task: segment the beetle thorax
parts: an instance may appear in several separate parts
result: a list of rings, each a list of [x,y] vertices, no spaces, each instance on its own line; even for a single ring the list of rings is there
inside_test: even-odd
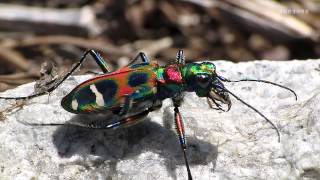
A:
[[[185,91],[185,84],[181,70],[181,68],[182,68],[180,64],[171,64],[173,65],[169,65],[161,67],[157,70],[158,90],[158,94],[160,99],[170,98],[175,96]]]

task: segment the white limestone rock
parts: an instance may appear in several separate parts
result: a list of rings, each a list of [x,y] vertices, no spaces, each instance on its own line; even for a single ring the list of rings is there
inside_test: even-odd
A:
[[[278,126],[282,135],[282,140],[278,144],[275,130],[262,118],[253,111],[232,97],[233,105],[229,112],[219,112],[209,108],[205,99],[201,99],[192,93],[186,94],[185,101],[180,110],[183,115],[186,133],[188,137],[188,155],[194,179],[314,179],[320,178],[320,72],[315,69],[319,67],[320,60],[310,60],[306,61],[274,62],[265,61],[242,63],[235,64],[230,62],[220,61],[215,62],[219,74],[230,79],[252,78],[267,80],[282,84],[295,90],[298,95],[298,101],[295,101],[291,93],[280,88],[266,84],[250,82],[232,83],[225,84],[228,89],[259,110]],[[150,113],[148,120],[132,127],[113,130],[94,130],[64,126],[56,127],[43,127],[27,126],[21,122],[46,123],[61,123],[71,121],[91,121],[98,119],[103,123],[107,117],[76,116],[65,111],[60,105],[60,100],[76,85],[90,77],[88,76],[71,77],[48,97],[47,95],[30,100],[22,109],[18,109],[9,114],[5,114],[5,118],[0,122],[0,179],[144,179],[187,179],[187,175],[179,144],[175,135],[172,114],[173,109],[169,100],[164,101],[163,108],[156,112]],[[1,94],[1,96],[23,96],[32,93],[34,84],[27,84]],[[0,100],[0,108],[4,109],[15,103],[15,101]]]

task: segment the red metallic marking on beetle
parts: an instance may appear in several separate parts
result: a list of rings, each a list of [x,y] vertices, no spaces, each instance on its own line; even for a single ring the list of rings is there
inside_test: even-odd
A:
[[[166,71],[166,75],[169,81],[178,83],[182,83],[182,77],[180,72],[178,68],[179,67],[174,66],[170,66],[168,67],[167,67],[165,71]]]

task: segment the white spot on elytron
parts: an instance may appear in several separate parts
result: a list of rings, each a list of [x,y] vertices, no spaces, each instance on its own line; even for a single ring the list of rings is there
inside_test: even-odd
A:
[[[156,93],[157,92],[157,88],[155,87],[152,88],[153,93]]]
[[[78,108],[78,103],[76,99],[74,99],[71,104],[73,110],[77,110]]]
[[[90,85],[90,87],[91,91],[95,94],[96,98],[96,104],[100,106],[104,106],[105,104],[103,97],[103,95],[99,92],[94,84]]]

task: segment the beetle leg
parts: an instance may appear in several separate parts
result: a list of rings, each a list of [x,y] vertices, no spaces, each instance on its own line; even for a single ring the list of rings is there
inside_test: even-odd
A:
[[[181,148],[183,152],[185,163],[187,169],[188,175],[188,180],[192,180],[192,177],[186,153],[187,150],[186,141],[184,129],[183,123],[181,115],[177,106],[175,106],[174,109],[174,115],[176,127],[179,140],[181,147]]]
[[[176,56],[176,62],[180,64],[185,64],[185,58],[183,50],[179,50]]]
[[[139,53],[133,60],[128,63],[128,65],[126,65],[126,67],[134,64],[137,60],[141,59],[142,63],[146,63],[149,64],[150,62],[150,60],[148,58],[145,53],[141,52],[139,52]]]
[[[135,57],[133,61],[135,61],[140,57],[143,62],[145,63],[149,63],[150,61],[145,54],[146,53],[140,52],[139,53],[136,57]]]
[[[110,71],[107,64],[103,58],[101,57],[99,53],[92,49],[90,50],[86,51],[90,53],[90,54],[94,59],[100,68],[104,73],[106,73],[110,72]]]
[[[162,101],[160,100],[155,100],[153,103],[152,108],[151,106],[150,111],[154,111],[159,110],[162,106]]]
[[[151,110],[146,110],[142,112],[135,115],[130,116],[126,117],[123,119],[117,122],[110,124],[106,126],[103,127],[105,128],[94,128],[97,129],[107,129],[120,127],[125,126],[129,126],[133,125],[137,123],[141,120],[147,116],[150,111]]]
[[[125,117],[122,119],[113,123],[101,126],[94,124],[85,124],[73,122],[67,123],[31,123],[20,121],[22,124],[34,126],[63,126],[61,125],[80,127],[90,129],[108,129],[115,128],[123,126],[129,126],[137,123],[145,117],[147,116],[150,111],[151,110],[146,110],[142,112],[131,116]]]

